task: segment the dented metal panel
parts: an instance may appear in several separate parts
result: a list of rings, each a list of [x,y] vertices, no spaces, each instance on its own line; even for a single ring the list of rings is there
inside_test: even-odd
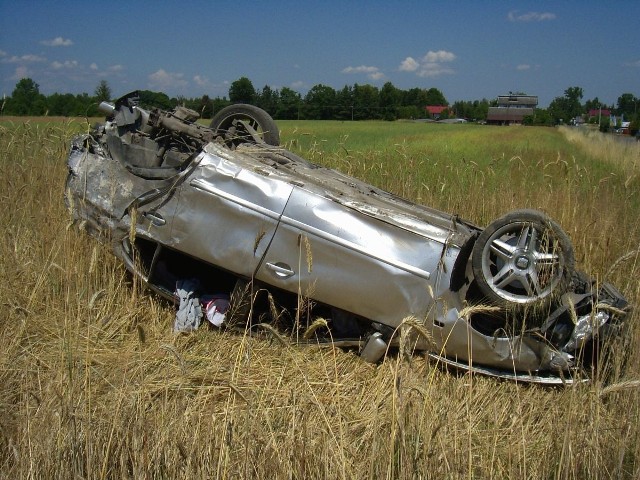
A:
[[[195,171],[178,193],[178,206],[173,220],[172,239],[177,249],[215,265],[224,265],[225,269],[246,277],[252,276],[273,236],[279,220],[293,187],[285,183],[272,181],[268,177],[212,154],[206,154]]]
[[[408,315],[424,316],[428,308],[427,285],[431,272],[435,270],[444,244],[429,241],[413,232],[401,230],[389,235],[392,226],[373,217],[358,215],[352,209],[334,202],[327,198],[311,194],[296,186],[285,209],[273,241],[255,278],[292,292],[309,293],[312,298],[384,323],[394,324]],[[272,265],[286,266],[291,273],[286,276],[270,267]],[[386,300],[381,301],[379,292],[385,292]]]

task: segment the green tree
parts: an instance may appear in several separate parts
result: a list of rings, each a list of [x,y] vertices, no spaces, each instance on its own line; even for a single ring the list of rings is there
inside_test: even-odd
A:
[[[640,100],[630,93],[623,93],[617,100],[617,104],[616,115],[624,115],[625,118],[629,119],[633,117],[638,111]]]
[[[610,131],[611,125],[610,117],[603,117],[600,122],[599,129],[600,131],[606,133]]]
[[[210,99],[208,95],[203,95],[198,103],[197,110],[201,118],[208,119],[212,118],[214,109],[214,105],[212,100]]]
[[[380,119],[379,100],[379,91],[376,87],[369,85],[361,85],[355,84],[353,88],[354,108],[354,119],[358,120],[375,119]]]
[[[353,88],[350,86],[344,86],[343,89],[336,93],[336,102],[337,108],[335,113],[334,118],[341,120],[352,120],[354,113],[354,101]]]
[[[585,104],[584,105],[584,109],[587,113],[591,110],[596,110],[602,107],[603,107],[603,105],[601,101],[600,101],[598,97],[593,98],[595,99],[586,100]]]
[[[110,88],[106,80],[101,80],[94,92],[94,96],[95,96],[98,103],[111,100],[112,93]]]
[[[332,87],[320,84],[318,84],[311,88],[305,97],[304,102],[305,106],[304,115],[305,119],[318,119],[323,120],[333,118],[334,113],[334,109],[336,105],[336,92]]]
[[[424,107],[428,104],[427,103],[426,89],[416,88],[412,88],[403,92],[402,104],[405,106],[416,106],[419,110],[424,111]]]
[[[573,119],[581,115],[585,111],[581,104],[581,101],[583,97],[583,89],[580,87],[569,87],[564,93],[566,98],[568,102],[569,112],[570,118]]]
[[[232,103],[246,103],[251,104],[255,103],[256,97],[256,91],[251,81],[246,77],[242,77],[232,83],[229,89],[229,98]]]
[[[379,105],[382,109],[384,120],[396,120],[398,117],[398,108],[401,106],[402,92],[395,87],[391,82],[386,82],[381,89],[379,95]]]
[[[564,97],[555,97],[550,104],[548,110],[555,124],[556,123],[568,123],[584,112],[584,109],[580,102],[583,96],[583,89],[580,87],[569,87],[564,92]]]
[[[220,98],[219,96],[212,100],[213,108],[212,116],[224,108],[230,105],[231,103],[226,97]]]
[[[140,90],[139,93],[140,98],[139,102],[141,107],[146,108],[152,108],[156,107],[165,110],[169,110],[173,108],[178,103],[178,99],[173,103],[170,98],[165,93],[161,92],[155,92],[147,90]]]
[[[50,115],[61,116],[74,116],[79,115],[78,110],[82,107],[78,103],[76,97],[71,94],[63,94],[55,93],[49,96],[48,96],[46,101]]]
[[[274,90],[266,84],[262,89],[262,91],[257,94],[257,98],[256,100],[257,106],[268,112],[271,115],[275,114],[277,107],[279,94],[278,90]]]
[[[185,107],[195,111],[200,114],[202,108],[200,98],[190,98],[183,96],[179,95],[175,100],[174,98],[170,99],[171,105],[177,105]]]
[[[634,136],[640,129],[640,114],[634,114],[630,122],[629,129],[629,131],[630,135]]]
[[[283,87],[279,93],[279,99],[274,118],[279,119],[299,119],[300,110],[302,103],[302,99],[299,93],[287,87]]]
[[[485,99],[478,101],[479,100],[471,101],[457,101],[453,103],[452,108],[453,113],[458,117],[476,121],[481,120],[485,120],[487,116],[489,106],[489,102]]]
[[[523,119],[523,125],[532,125],[549,126],[553,125],[554,121],[547,109],[538,108],[534,110],[534,115],[525,116]]]
[[[472,118],[478,121],[482,120],[486,120],[487,116],[488,116],[489,102],[487,99],[483,98],[481,101],[475,100],[473,103],[473,108],[471,118]]]
[[[562,97],[556,97],[549,103],[548,111],[552,119],[554,124],[559,124],[567,122],[569,116],[566,98]]]
[[[416,88],[412,88],[406,91],[402,91],[402,104],[403,106],[401,116],[403,118],[422,118],[426,116],[425,108],[428,104],[428,100],[427,89]]]
[[[16,115],[41,115],[45,114],[47,110],[45,97],[39,91],[39,85],[30,78],[23,78],[18,81],[9,101],[8,100],[6,109],[8,113]]]
[[[434,87],[429,89],[426,93],[425,101],[428,102],[424,105],[431,105],[435,106],[440,105],[444,106],[449,105],[443,93],[437,88]]]
[[[95,101],[94,97],[90,96],[86,93],[82,93],[75,96],[75,107],[73,113],[74,116],[81,116],[90,117],[103,116],[103,112],[98,110],[98,105]]]
[[[420,109],[413,105],[402,105],[397,110],[398,118],[405,119],[411,119],[422,118],[424,115],[424,108]]]

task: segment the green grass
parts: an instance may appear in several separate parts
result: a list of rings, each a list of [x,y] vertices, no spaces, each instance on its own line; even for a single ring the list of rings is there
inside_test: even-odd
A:
[[[32,120],[0,124],[0,193],[2,197],[0,259],[0,478],[498,478],[629,478],[640,478],[640,363],[638,314],[631,314],[630,345],[617,353],[628,360],[627,374],[612,376],[609,387],[599,382],[560,389],[548,389],[443,372],[421,357],[389,357],[379,365],[365,364],[350,351],[298,347],[232,333],[202,329],[188,336],[172,334],[173,307],[141,289],[108,250],[74,228],[62,202],[69,135],[86,127],[83,123]],[[640,302],[638,251],[640,243],[637,170],[638,147],[616,150],[616,145],[601,146],[603,137],[572,137],[557,129],[370,122],[292,122],[280,122],[283,142],[311,160],[348,172],[390,191],[484,224],[512,208],[535,207],[550,213],[572,237],[579,265],[599,278],[613,281],[635,306]]]

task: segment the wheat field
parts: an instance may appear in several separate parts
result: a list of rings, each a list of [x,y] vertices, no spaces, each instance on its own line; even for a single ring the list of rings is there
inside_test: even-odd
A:
[[[629,316],[629,336],[616,353],[609,378],[563,388],[542,388],[443,370],[419,355],[390,355],[376,366],[362,362],[353,351],[300,346],[281,342],[278,336],[257,337],[203,328],[187,336],[172,333],[174,306],[150,294],[129,276],[107,249],[73,227],[63,201],[67,149],[72,133],[87,129],[87,123],[62,119],[0,119],[0,190],[2,197],[0,251],[0,478],[103,478],[460,479],[583,479],[640,479],[640,329],[635,312]],[[281,122],[283,144],[313,161],[338,169],[413,200],[451,212],[482,225],[513,208],[539,208],[554,217],[572,238],[578,265],[601,281],[612,281],[635,306],[640,300],[638,255],[640,246],[640,146],[608,143],[608,138],[559,129],[368,122],[288,122]]]

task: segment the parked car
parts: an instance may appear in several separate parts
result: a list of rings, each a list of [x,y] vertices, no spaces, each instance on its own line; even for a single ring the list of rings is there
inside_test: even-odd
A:
[[[228,294],[231,306],[223,327],[241,323],[253,330],[267,325],[293,337],[357,348],[366,360],[376,362],[397,343],[403,327],[411,346],[441,363],[499,377],[550,384],[571,382],[593,368],[598,352],[622,327],[628,301],[609,283],[597,284],[576,268],[570,240],[557,223],[537,210],[516,210],[481,228],[453,215],[412,203],[334,170],[314,165],[280,146],[277,125],[265,111],[249,105],[234,105],[219,112],[208,127],[197,123],[198,113],[180,106],[170,111],[140,108],[135,91],[112,103],[102,102],[107,119],[90,133],[72,139],[65,201],[78,225],[108,243],[127,269],[164,297],[175,300],[182,281],[190,280],[195,298]]]

